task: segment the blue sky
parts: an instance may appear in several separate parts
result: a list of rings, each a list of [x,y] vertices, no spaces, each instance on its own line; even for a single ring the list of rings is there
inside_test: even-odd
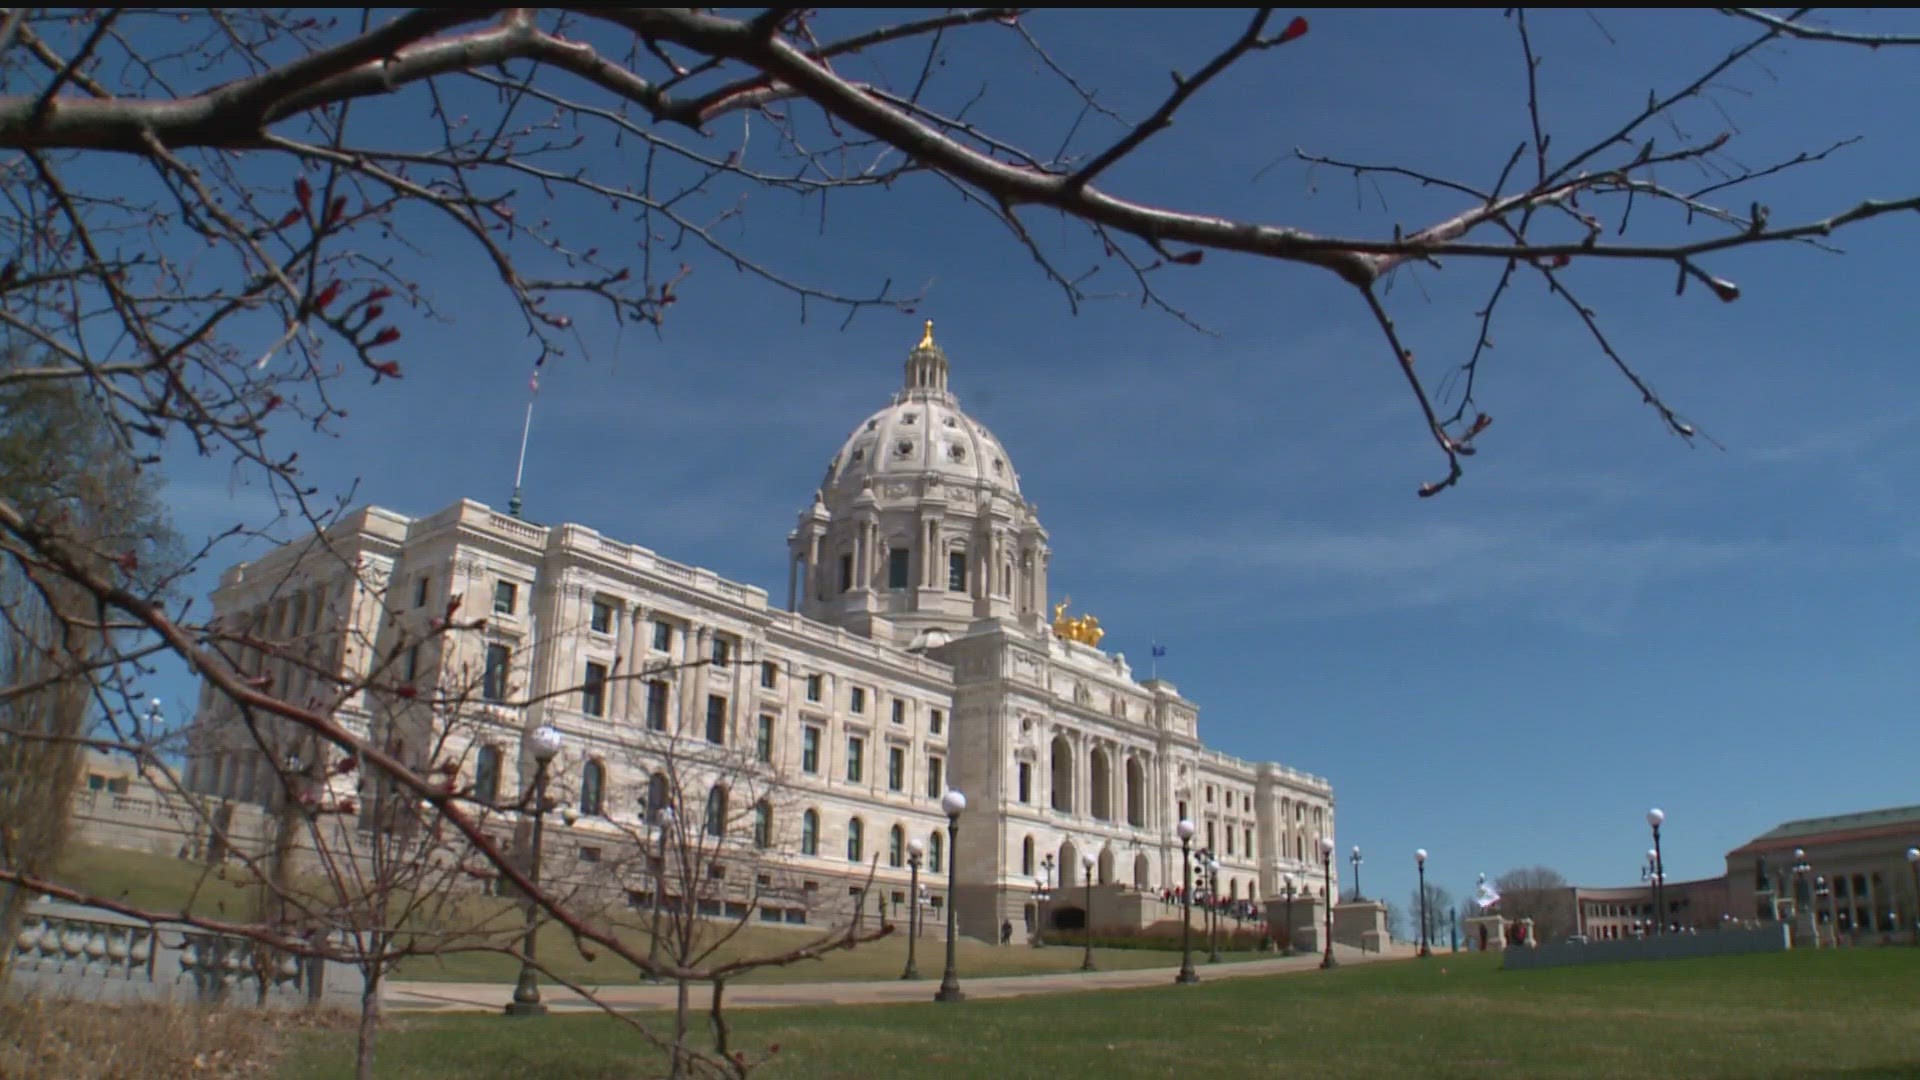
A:
[[[793,275],[867,291],[884,278],[927,294],[918,313],[799,319],[794,299],[700,255],[662,334],[582,319],[583,351],[546,367],[527,469],[527,516],[581,522],[784,596],[783,539],[847,432],[893,392],[922,317],[934,317],[962,404],[1000,436],[1053,537],[1055,590],[1096,615],[1143,676],[1152,639],[1170,649],[1160,671],[1202,706],[1202,735],[1217,748],[1330,776],[1337,788],[1340,843],[1366,849],[1366,891],[1406,902],[1416,846],[1431,850],[1434,879],[1463,896],[1478,873],[1544,863],[1585,884],[1636,881],[1649,805],[1666,809],[1669,870],[1681,879],[1719,874],[1724,852],[1783,819],[1912,802],[1913,590],[1920,551],[1920,401],[1911,367],[1911,216],[1841,235],[1846,257],[1782,248],[1715,257],[1707,268],[1741,283],[1743,300],[1723,305],[1696,288],[1675,299],[1668,267],[1576,267],[1566,275],[1651,383],[1726,449],[1690,448],[1665,432],[1555,299],[1525,280],[1504,304],[1479,399],[1495,420],[1459,489],[1422,501],[1413,491],[1442,472],[1410,397],[1352,290],[1317,272],[1224,256],[1154,278],[1212,337],[1121,299],[1073,312],[1006,232],[937,183],[910,179],[889,191],[838,194],[825,227],[790,197],[755,193],[731,236]],[[1519,47],[1499,13],[1310,13],[1310,35],[1223,78],[1107,184],[1139,199],[1377,237],[1459,207],[1445,197],[1282,164],[1294,149],[1419,165],[1486,184],[1527,129]],[[505,507],[533,352],[467,248],[425,226],[421,281],[449,319],[405,321],[402,383],[347,382],[337,439],[285,432],[322,486],[407,512],[429,512],[465,495]],[[1860,134],[1864,141],[1764,189],[1776,220],[1835,211],[1862,197],[1912,193],[1911,125],[1881,103],[1914,100],[1914,55],[1808,46],[1772,52],[1717,97],[1738,127],[1730,153],[1756,164]],[[1603,14],[1535,13],[1545,117],[1559,147],[1581,146],[1748,34],[1709,12]],[[1191,72],[1242,24],[1239,14],[1033,14],[1031,29],[1124,116],[1144,116],[1177,68]],[[963,98],[986,81],[979,121],[1044,150],[1056,145],[1072,107],[1003,30],[958,35],[936,85]],[[1388,302],[1423,366],[1457,363],[1471,345],[1490,270],[1463,262],[1397,280]],[[169,459],[177,515],[189,531],[259,514],[264,500],[219,460]],[[1071,228],[1037,215],[1029,223],[1077,271],[1093,257]],[[1709,137],[1727,124],[1712,108],[1690,110],[1689,132]],[[171,701],[191,701],[190,683],[172,674],[158,688]],[[1647,214],[1645,237],[1670,235],[1675,222]],[[1113,129],[1093,127],[1075,145],[1095,148]]]

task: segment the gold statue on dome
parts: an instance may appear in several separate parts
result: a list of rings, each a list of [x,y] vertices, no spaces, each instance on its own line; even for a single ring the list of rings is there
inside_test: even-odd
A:
[[[1105,632],[1100,626],[1097,617],[1087,613],[1073,618],[1066,618],[1065,613],[1072,600],[1067,597],[1054,606],[1052,627],[1055,635],[1065,640],[1073,641],[1097,648]]]
[[[921,349],[927,349],[935,347],[933,332],[933,320],[927,319],[924,325],[925,327],[923,337],[918,346]]]

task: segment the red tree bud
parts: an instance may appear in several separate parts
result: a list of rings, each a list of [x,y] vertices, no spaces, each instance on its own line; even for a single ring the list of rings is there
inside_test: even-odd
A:
[[[1204,249],[1195,249],[1180,254],[1169,256],[1169,261],[1175,263],[1183,265],[1197,265],[1201,263],[1204,257]]]
[[[386,299],[392,295],[392,291],[388,287],[381,286],[373,289],[366,298],[367,303],[374,303]]]
[[[1304,17],[1296,16],[1288,24],[1279,35],[1278,42],[1285,43],[1297,39],[1305,35],[1308,30],[1308,22]]]
[[[302,210],[298,208],[294,208],[289,210],[276,224],[276,228],[281,229],[287,228],[300,220],[302,216]]]
[[[314,298],[312,305],[315,311],[322,311],[336,299],[342,287],[340,282],[336,280],[327,284]]]
[[[396,341],[401,337],[401,332],[397,327],[387,326],[377,333],[370,343],[368,347],[376,347]]]
[[[297,177],[294,186],[295,195],[303,211],[309,207],[312,194],[312,190],[310,184],[304,175]]]

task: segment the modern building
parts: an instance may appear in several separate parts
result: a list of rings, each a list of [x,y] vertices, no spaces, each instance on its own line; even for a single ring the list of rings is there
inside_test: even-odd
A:
[[[1906,852],[1920,844],[1920,805],[1791,821],[1775,827],[1726,855],[1731,909],[1738,919],[1776,921],[1811,911],[1823,933],[1866,935],[1910,932],[1920,925],[1920,911],[1915,864],[1906,859]]]
[[[1572,899],[1579,933],[1594,941],[1630,938],[1648,933],[1656,924],[1652,882],[1636,886],[1572,888]],[[1662,891],[1666,911],[1665,922],[1669,928],[1698,931],[1718,929],[1732,917],[1725,876],[1702,880],[1666,883]]]
[[[1241,761],[1201,743],[1198,706],[1165,679],[1138,679],[1124,657],[1101,649],[1098,621],[1049,602],[1051,546],[1006,450],[949,390],[950,366],[929,325],[907,358],[904,386],[845,438],[786,540],[786,608],[768,604],[768,593],[575,524],[537,524],[466,499],[418,519],[371,506],[345,517],[318,542],[286,547],[226,572],[213,598],[218,618],[293,653],[250,652],[236,662],[358,731],[458,760],[460,783],[485,801],[525,788],[533,771],[526,735],[542,724],[562,731],[569,751],[554,767],[582,814],[553,844],[586,861],[618,824],[632,831],[660,792],[658,752],[675,745],[733,749],[784,793],[778,811],[758,803],[751,839],[802,883],[786,911],[762,910],[766,921],[816,920],[815,906],[859,892],[871,867],[883,900],[902,901],[909,885],[903,850],[916,838],[927,846],[926,882],[939,904],[946,890],[942,794],[951,786],[969,797],[957,831],[958,909],[964,932],[983,937],[1036,927],[1038,887],[1053,888],[1052,914],[1074,911],[1084,857],[1102,888],[1154,895],[1183,881],[1175,822],[1191,816],[1200,846],[1221,863],[1220,895],[1254,901],[1276,893],[1283,874],[1318,880],[1317,842],[1333,833],[1333,790],[1326,780],[1278,764]],[[255,735],[208,692],[189,781],[195,791],[266,802],[278,783],[268,753],[298,755],[280,731]],[[449,740],[447,716],[426,725],[413,695],[353,690],[377,674],[389,686],[475,684],[463,731]],[[441,634],[434,619],[485,621]]]

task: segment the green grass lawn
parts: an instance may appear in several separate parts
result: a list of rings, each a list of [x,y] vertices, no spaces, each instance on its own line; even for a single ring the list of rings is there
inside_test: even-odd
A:
[[[100,895],[164,910],[243,918],[251,915],[256,901],[249,872],[239,867],[217,872],[193,863],[145,853],[75,845],[60,862],[60,879]],[[903,927],[891,937],[817,960],[753,973],[740,980],[748,982],[807,982],[896,978],[904,966],[907,950]],[[962,970],[981,976],[1049,973],[1078,970],[1083,955],[1077,948],[1000,947],[963,937],[957,949]],[[495,952],[461,952],[407,960],[391,977],[402,980],[512,983],[518,972],[518,960]],[[633,984],[637,978],[633,966],[596,947],[594,960],[585,959],[565,929],[548,924],[539,934],[539,955],[558,975],[587,984]],[[811,941],[822,931],[748,926],[720,949],[718,958],[785,952]],[[510,901],[476,897],[462,905],[468,926],[482,925],[517,943],[520,909]],[[1095,948],[1096,963],[1108,970],[1178,965],[1177,953]],[[607,918],[623,941],[640,953],[648,948],[647,912],[619,910]],[[921,969],[938,971],[943,959],[943,927],[924,932],[917,946]],[[1223,961],[1245,960],[1261,954],[1222,952]]]
[[[771,1078],[834,1077],[1140,1077],[1209,1076],[1630,1078],[1920,1077],[1920,949],[1889,949],[1808,952],[1520,972],[1499,971],[1495,955],[1456,955],[1178,987],[924,1005],[735,1011],[735,1046],[781,1049],[761,1075]],[[475,1016],[394,1019],[381,1039],[379,1076],[395,1078],[594,1080],[658,1074],[661,1059],[619,1022],[600,1016],[551,1016],[532,1021]],[[351,1036],[328,1032],[284,1059],[282,1080],[320,1080],[349,1075]]]

